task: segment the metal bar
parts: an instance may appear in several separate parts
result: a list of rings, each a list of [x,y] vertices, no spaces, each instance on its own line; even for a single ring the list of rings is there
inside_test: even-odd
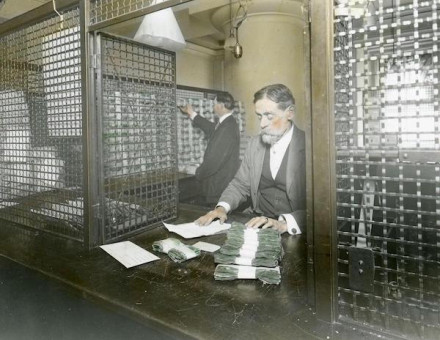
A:
[[[116,17],[105,21],[89,25],[89,31],[94,31],[101,30],[109,26],[126,21],[139,17],[161,10],[167,8],[171,7],[188,2],[192,1],[194,0],[168,0],[157,4],[151,5],[145,8],[141,9],[122,15]]]
[[[84,247],[90,247],[93,243],[93,234],[92,229],[93,224],[91,204],[93,200],[91,196],[92,191],[90,177],[89,164],[90,162],[88,153],[89,147],[89,120],[90,102],[94,96],[88,96],[88,90],[90,86],[88,67],[89,65],[87,60],[89,53],[89,41],[85,28],[87,20],[87,6],[84,1],[80,1],[80,10],[81,60],[82,68],[81,72],[82,86],[81,94],[83,99],[82,104],[82,134],[83,153],[83,187],[84,185],[83,193],[84,205],[85,209],[84,214]]]
[[[206,93],[215,94],[225,93],[225,91],[210,89],[196,87],[184,85],[176,85],[176,90],[184,90],[189,91],[200,92],[206,94]]]
[[[90,32],[93,36],[95,44],[95,48],[93,57],[94,63],[94,69],[95,87],[94,87],[96,102],[95,100],[96,120],[96,143],[95,147],[96,153],[96,171],[98,175],[97,186],[97,192],[99,193],[99,197],[96,202],[98,209],[97,214],[98,216],[97,225],[99,229],[99,243],[102,244],[106,242],[106,232],[105,228],[106,226],[105,217],[107,213],[107,207],[105,201],[106,195],[105,184],[103,139],[103,92],[103,57],[102,36],[96,32]]]
[[[310,88],[311,90],[311,32],[310,15],[311,17],[310,1],[309,1],[306,15],[307,19],[305,22],[304,32],[305,36],[304,43],[304,49],[305,81],[305,105],[306,117],[304,126],[306,139],[306,174],[312,174],[313,164],[313,147],[312,132],[311,97]],[[310,175],[306,175],[306,198],[307,220],[307,295],[308,303],[312,306],[316,306],[315,280],[314,263],[314,246],[315,248],[313,218],[314,214],[313,193],[313,177]]]
[[[407,225],[401,224],[397,225],[396,223],[390,223],[382,221],[374,221],[374,224],[378,226],[384,227],[387,232],[383,234],[388,235],[389,229],[401,227],[400,228],[411,230],[412,229],[416,229],[418,228],[411,225]],[[343,217],[338,217],[338,221],[345,221],[358,223],[360,220],[355,218]],[[425,231],[429,231],[433,232],[437,231],[437,228],[433,227],[426,227],[425,225],[424,229]],[[431,217],[437,215],[429,214]]]
[[[313,182],[314,218],[313,225],[315,274],[315,285],[316,301],[320,301],[316,305],[316,313],[319,318],[328,321],[334,321],[335,317],[334,310],[337,293],[334,284],[335,274],[330,268],[337,268],[335,258],[331,255],[336,253],[336,242],[332,242],[335,236],[334,232],[336,220],[334,213],[336,209],[335,205],[334,174],[334,149],[330,146],[334,145],[334,136],[332,132],[333,86],[332,57],[333,53],[332,34],[332,21],[333,6],[331,1],[319,2],[311,1],[311,100],[312,124],[311,129],[312,137],[313,171],[312,169]]]

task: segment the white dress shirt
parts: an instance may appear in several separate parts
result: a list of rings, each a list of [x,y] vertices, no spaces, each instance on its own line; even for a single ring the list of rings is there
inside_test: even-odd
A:
[[[273,179],[275,179],[278,172],[287,149],[292,139],[294,126],[292,125],[291,129],[278,141],[270,147],[270,168]],[[290,214],[281,214],[278,219],[280,221],[285,221],[287,225],[287,230],[289,234],[301,234],[301,231],[294,217]],[[221,206],[225,209],[227,213],[231,210],[230,205],[226,202],[219,202],[217,206]]]
[[[287,133],[282,136],[280,140],[270,147],[270,168],[273,179],[275,179],[280,167],[286,151],[291,141],[293,134],[293,130],[294,128],[292,124],[292,127]]]

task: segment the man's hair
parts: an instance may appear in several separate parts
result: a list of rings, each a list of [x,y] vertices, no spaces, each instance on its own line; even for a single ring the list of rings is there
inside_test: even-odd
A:
[[[261,89],[254,94],[254,104],[259,100],[263,99],[265,97],[269,99],[278,104],[279,109],[284,110],[291,106],[295,106],[295,100],[291,91],[285,85],[281,84],[272,84],[274,85],[269,85]]]
[[[216,99],[218,103],[223,103],[226,109],[231,110],[233,110],[235,105],[234,99],[232,95],[231,94],[226,92],[222,92],[217,94]]]

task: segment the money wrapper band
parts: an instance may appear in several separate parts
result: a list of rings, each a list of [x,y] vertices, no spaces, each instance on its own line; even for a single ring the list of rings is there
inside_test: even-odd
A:
[[[247,279],[258,279],[263,282],[269,284],[279,284],[281,280],[281,276],[279,267],[274,268],[254,267],[234,265],[225,265],[221,264],[216,267],[214,274],[214,278],[217,280],[224,280]]]
[[[232,256],[223,254],[219,251],[214,254],[214,262],[221,264],[237,264],[250,266],[265,267],[274,267],[278,266],[279,262],[279,257],[273,257],[269,258],[265,257],[254,257],[254,258],[239,256]]]
[[[271,258],[275,257],[276,258],[282,258],[282,248],[280,243],[278,246],[260,248],[262,247],[254,248],[249,247],[245,244],[239,247],[232,246],[226,242],[220,249],[220,252],[223,254],[233,256],[237,256],[257,258],[262,257]]]

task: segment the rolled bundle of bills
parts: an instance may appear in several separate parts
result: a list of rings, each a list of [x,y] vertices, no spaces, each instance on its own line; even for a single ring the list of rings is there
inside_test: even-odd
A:
[[[201,251],[197,248],[190,245],[186,245],[179,240],[174,238],[169,238],[162,240],[153,242],[153,250],[168,254],[169,257],[175,262],[179,263],[196,257],[200,255]]]
[[[265,283],[270,284],[279,284],[281,280],[281,276],[279,267],[274,268],[256,267],[245,266],[235,265],[227,265],[221,264],[216,267],[214,274],[214,278],[217,280],[224,280],[247,279],[258,279]]]

